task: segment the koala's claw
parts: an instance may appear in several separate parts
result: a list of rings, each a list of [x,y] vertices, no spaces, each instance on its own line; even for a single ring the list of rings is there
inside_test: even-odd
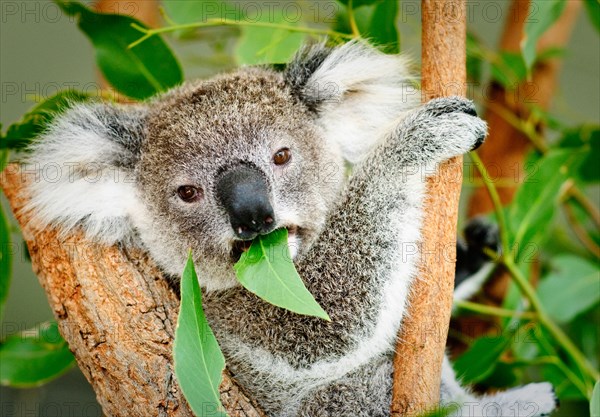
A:
[[[486,135],[480,135],[482,136],[478,136],[477,140],[474,145],[471,151],[478,149],[485,141]]]

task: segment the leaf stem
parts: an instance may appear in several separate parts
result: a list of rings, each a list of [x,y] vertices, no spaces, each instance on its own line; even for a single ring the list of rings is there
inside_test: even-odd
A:
[[[508,239],[508,228],[504,210],[498,193],[494,183],[493,183],[485,166],[479,156],[476,152],[470,152],[470,156],[478,170],[494,206],[495,215],[497,219],[502,249],[503,253],[507,254],[510,253],[510,247]]]
[[[577,365],[584,375],[586,374],[594,380],[600,379],[600,374],[556,323],[550,317],[545,310],[534,289],[515,263],[512,257],[508,240],[506,217],[498,193],[487,172],[486,168],[479,157],[475,152],[471,152],[470,155],[480,173],[494,206],[498,224],[502,247],[501,261],[508,271],[521,292],[528,300],[533,311],[537,314],[539,322],[546,328],[563,349]]]
[[[468,301],[455,301],[454,304],[457,308],[466,310],[482,314],[501,317],[518,317],[526,319],[535,319],[538,317],[536,313],[528,311],[522,312],[501,308]]]
[[[348,5],[348,16],[350,27],[352,31],[353,36],[357,38],[360,38],[360,31],[357,25],[354,12],[353,4],[353,0],[349,0]]]
[[[134,23],[130,26],[144,34],[141,38],[129,45],[129,48],[133,48],[154,35],[180,30],[209,27],[224,26],[236,26],[259,27],[286,30],[292,32],[298,32],[319,35],[326,35],[335,38],[342,38],[351,39],[356,36],[330,30],[313,28],[302,26],[296,26],[278,23],[262,22],[256,22],[236,20],[220,19],[208,19],[204,22],[199,22],[184,24],[172,25],[154,29],[146,29]]]

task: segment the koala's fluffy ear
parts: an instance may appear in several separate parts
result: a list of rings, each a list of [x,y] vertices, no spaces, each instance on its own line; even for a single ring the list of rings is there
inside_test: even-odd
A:
[[[362,159],[381,137],[386,128],[403,116],[405,112],[418,106],[420,99],[420,94],[414,83],[409,71],[406,58],[398,55],[387,55],[362,42],[351,42],[335,48],[328,48],[321,44],[307,47],[300,51],[286,69],[284,76],[293,93],[310,109],[315,112],[329,139],[340,146],[344,156],[349,162],[354,163]]]
[[[86,104],[73,107],[59,117],[31,147],[23,168],[26,172],[35,174],[33,181],[28,188],[31,200],[26,209],[31,211],[37,227],[50,225],[58,227],[65,232],[77,226],[82,227],[89,238],[109,244],[129,239],[132,235],[130,218],[138,213],[141,207],[135,186],[134,169],[139,159],[147,110],[140,106],[120,106],[101,104]]]

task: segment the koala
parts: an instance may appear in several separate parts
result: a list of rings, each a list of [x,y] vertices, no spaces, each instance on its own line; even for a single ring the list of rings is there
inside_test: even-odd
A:
[[[386,55],[361,42],[353,42],[332,48],[319,44],[303,48],[285,68],[249,67],[202,81],[190,82],[139,105],[77,104],[57,119],[40,140],[33,145],[27,163],[38,171],[51,164],[69,168],[57,182],[32,182],[30,209],[42,225],[51,225],[65,231],[81,227],[90,239],[107,244],[137,245],[145,249],[168,276],[180,276],[191,247],[204,295],[204,311],[223,351],[229,369],[270,417],[389,416],[392,384],[392,356],[420,256],[413,250],[420,240],[426,179],[441,162],[476,148],[483,142],[487,130],[470,101],[456,97],[436,99],[422,106],[405,57]],[[237,284],[233,266],[255,237],[280,228],[288,229],[290,251],[299,274],[310,292],[329,315],[332,322],[293,313],[266,303]],[[459,385],[448,360],[444,359],[440,404],[460,403],[460,415],[547,415],[557,406],[551,385],[543,382],[484,397],[476,397]]]

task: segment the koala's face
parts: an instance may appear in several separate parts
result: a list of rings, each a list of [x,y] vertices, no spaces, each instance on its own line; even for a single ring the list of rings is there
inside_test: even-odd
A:
[[[293,97],[280,74],[268,70],[248,69],[227,76],[187,86],[161,100],[149,115],[146,135],[136,173],[140,195],[147,208],[146,224],[139,227],[141,236],[151,253],[162,265],[174,265],[170,273],[181,273],[189,248],[193,252],[202,282],[209,288],[221,288],[234,282],[232,266],[256,236],[285,226],[289,232],[290,251],[294,255],[304,253],[323,225],[328,211],[334,203],[344,177],[344,164],[339,149],[326,140],[312,113]]]
[[[33,169],[41,170],[49,164],[80,168],[54,182],[32,182],[29,192],[32,197],[27,209],[34,212],[40,225],[60,226],[64,232],[81,227],[88,238],[106,244],[141,241],[155,261],[168,273],[178,277],[183,270],[189,249],[193,251],[201,283],[208,290],[237,285],[232,266],[254,238],[278,228],[289,228],[291,253],[301,257],[314,242],[339,199],[345,163],[360,163],[403,113],[417,105],[421,95],[412,94],[405,81],[410,78],[403,57],[384,55],[362,43],[350,43],[331,49],[321,44],[301,50],[282,73],[269,69],[243,69],[232,74],[180,87],[150,102],[125,106],[101,103],[76,105],[54,122],[42,139],[32,146],[29,161]]]

